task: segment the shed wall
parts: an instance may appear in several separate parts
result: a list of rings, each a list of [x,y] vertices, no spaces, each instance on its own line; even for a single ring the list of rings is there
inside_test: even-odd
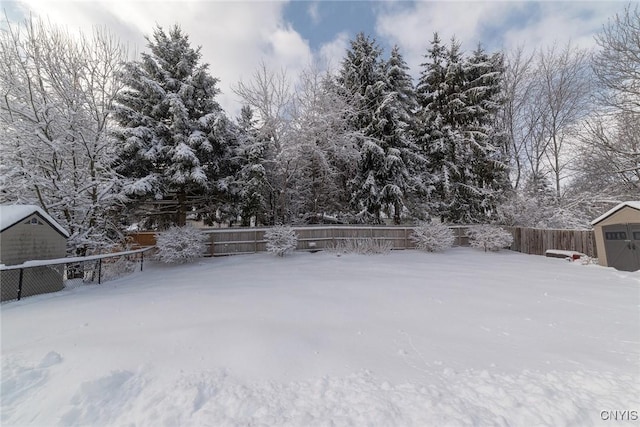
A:
[[[0,237],[0,264],[13,265],[22,263],[28,260],[61,258],[66,256],[66,238],[53,228],[36,213],[34,213],[13,226],[8,228],[1,232]],[[32,217],[38,219],[38,224],[31,224]]]
[[[603,227],[605,226],[617,224],[640,223],[640,211],[629,206],[625,206],[607,218],[596,224],[594,226],[599,265],[604,266],[609,266],[606,253],[604,240]]]

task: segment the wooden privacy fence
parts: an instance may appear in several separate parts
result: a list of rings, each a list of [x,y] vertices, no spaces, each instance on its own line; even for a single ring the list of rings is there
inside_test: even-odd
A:
[[[386,226],[319,226],[317,227],[292,227],[298,237],[297,250],[308,251],[320,250],[334,247],[344,240],[369,239],[387,242],[394,250],[415,248],[415,244],[410,238],[414,227]],[[266,241],[264,236],[268,228],[258,229],[233,229],[207,230],[211,237],[210,246],[210,252],[211,256],[259,252],[266,251]],[[465,227],[455,227],[457,245],[469,245]]]
[[[503,227],[512,233],[514,241],[510,249],[522,253],[540,255],[544,255],[546,250],[550,249],[567,250],[583,253],[593,258],[597,258],[597,253],[595,239],[595,235],[593,230],[572,230],[550,229],[522,228],[518,227]]]
[[[298,237],[297,250],[306,251],[320,250],[334,247],[342,241],[357,239],[371,239],[388,242],[394,250],[415,248],[415,243],[410,239],[414,227],[404,226],[350,226],[312,226],[292,227]],[[225,229],[203,229],[210,237],[208,244],[207,256],[219,256],[260,252],[266,251],[265,232],[270,228],[227,228]],[[155,244],[155,232],[138,232],[131,235],[133,241],[136,245],[147,246]],[[452,226],[455,236],[455,246],[468,246],[468,238],[466,234],[467,226]]]
[[[292,227],[298,236],[297,250],[308,251],[319,250],[334,247],[342,241],[353,239],[370,239],[389,242],[394,250],[416,248],[411,238],[414,227],[406,226],[304,226],[302,227]],[[590,230],[557,230],[511,227],[502,227],[512,233],[514,241],[510,249],[527,254],[544,255],[547,249],[570,250],[580,252],[592,257],[597,257],[594,232]],[[216,256],[253,253],[266,251],[265,232],[270,228],[227,228],[225,229],[203,229],[209,236],[207,255]],[[451,226],[455,236],[454,246],[469,246],[469,241],[466,232],[470,226]],[[138,232],[131,236],[133,241],[140,246],[155,245],[155,232]]]

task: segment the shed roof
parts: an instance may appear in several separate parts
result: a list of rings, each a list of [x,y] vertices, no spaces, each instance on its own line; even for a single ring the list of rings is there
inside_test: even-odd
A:
[[[59,232],[59,233],[68,238],[69,234],[63,227],[42,209],[40,207],[33,205],[0,205],[0,232],[5,230],[11,227],[27,217],[35,213],[39,214],[42,218]]]
[[[591,222],[591,225],[594,225],[604,220],[614,214],[618,211],[625,207],[630,207],[639,211],[640,211],[640,201],[628,201],[619,204]]]

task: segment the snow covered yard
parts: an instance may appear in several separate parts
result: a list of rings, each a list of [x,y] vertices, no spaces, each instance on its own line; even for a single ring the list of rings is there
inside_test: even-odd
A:
[[[143,272],[98,286],[89,286],[2,305],[2,425],[134,425],[138,426],[313,425],[519,426],[614,425],[601,419],[617,411],[640,411],[640,274],[509,252],[487,253],[458,247],[438,255],[404,250],[384,256],[371,256],[297,253],[284,259],[262,254],[201,260],[198,264],[173,267],[152,265]]]

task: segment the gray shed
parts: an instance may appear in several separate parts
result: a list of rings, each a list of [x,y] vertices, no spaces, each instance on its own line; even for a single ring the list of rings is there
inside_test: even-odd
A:
[[[0,205],[0,264],[7,266],[21,264],[26,261],[62,258],[66,257],[66,244],[69,236],[68,232],[41,208],[31,205]],[[63,289],[63,265],[33,267],[23,270],[23,296],[56,291]],[[1,300],[15,299],[17,295],[19,270],[1,271]]]
[[[640,201],[629,201],[618,205],[593,221],[594,231],[599,261],[600,265],[611,267],[626,271],[635,271],[640,269]]]

